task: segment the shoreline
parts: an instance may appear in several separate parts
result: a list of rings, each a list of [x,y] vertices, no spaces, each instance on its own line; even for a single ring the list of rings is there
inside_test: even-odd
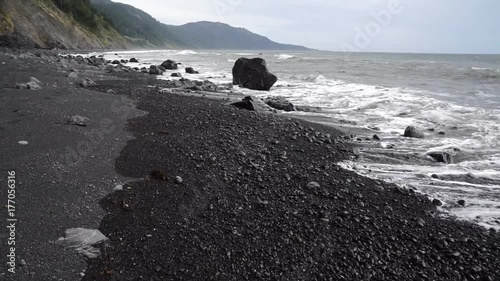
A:
[[[146,275],[155,280],[185,279],[204,280],[209,277],[220,280],[280,279],[284,280],[313,279],[356,280],[374,278],[381,280],[403,279],[458,280],[475,276],[484,280],[499,280],[500,235],[471,224],[437,217],[435,208],[428,198],[380,181],[368,179],[338,167],[337,162],[354,156],[349,145],[340,139],[341,132],[320,125],[276,115],[261,115],[237,109],[217,100],[159,93],[157,89],[166,83],[146,74],[116,72],[109,74],[97,69],[90,70],[68,61],[68,67],[51,80],[62,84],[71,67],[84,69],[77,72],[95,79],[97,86],[78,90],[77,96],[90,92],[117,100],[125,98],[149,114],[127,120],[127,128],[135,136],[120,148],[114,148],[120,154],[114,162],[120,177],[145,179],[122,183],[131,188],[101,196],[100,202],[106,213],[99,228],[110,240],[109,246],[102,249],[103,256],[90,262],[84,276],[68,275],[66,280],[123,280]],[[28,78],[33,70],[44,65],[36,64],[29,68],[17,70]],[[161,171],[168,181],[150,178],[153,171]],[[54,254],[63,250],[52,244]],[[43,237],[42,241],[52,240],[58,237]],[[23,280],[37,280],[27,274]],[[178,176],[182,178],[182,183],[175,183]],[[77,86],[66,86],[71,92]],[[78,205],[92,205],[88,201]],[[38,90],[26,94],[36,95]],[[41,99],[40,104],[50,103]],[[83,165],[83,172],[90,167]],[[97,98],[90,95],[88,101]]]

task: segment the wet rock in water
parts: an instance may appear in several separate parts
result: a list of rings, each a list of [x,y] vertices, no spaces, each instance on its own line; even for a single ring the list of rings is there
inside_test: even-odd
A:
[[[441,135],[445,135],[446,133],[443,131],[441,131],[437,134]]]
[[[441,200],[437,199],[433,199],[432,203],[436,206],[443,206],[443,202]]]
[[[290,101],[283,97],[269,97],[265,99],[264,102],[271,107],[280,110],[286,111],[288,112],[297,110],[295,108],[295,107]]]
[[[415,127],[413,126],[408,126],[405,130],[404,135],[405,137],[414,138],[423,138],[425,137],[424,133]]]
[[[195,70],[193,69],[195,68],[190,67],[186,67],[185,69],[186,73],[191,74],[199,74],[199,72]]]
[[[311,112],[317,113],[322,112],[322,108],[321,107],[307,106],[297,106],[295,107],[296,111]]]
[[[247,96],[241,101],[237,101],[239,102],[232,103],[232,105],[238,108],[249,110],[251,111],[262,112],[270,111],[270,110],[266,104],[260,100],[252,97],[251,96]]]
[[[85,62],[85,59],[81,56],[79,55],[75,57],[75,61],[79,64],[81,64]]]
[[[83,127],[87,126],[90,121],[90,119],[86,117],[82,116],[74,115],[76,116],[71,116],[66,118],[66,124],[71,125],[79,126]]]
[[[461,206],[465,206],[466,205],[466,201],[464,200],[459,200],[458,199],[457,204]]]
[[[74,248],[77,253],[82,256],[88,258],[96,258],[101,255],[100,249],[96,248],[99,244],[105,243],[109,239],[98,230],[92,229],[77,228],[73,228],[65,231],[64,236],[58,239],[55,243],[64,246],[68,248]]]
[[[450,154],[446,152],[430,152],[426,154],[436,161],[440,163],[452,164],[452,158]]]
[[[25,83],[17,83],[15,87],[17,89],[26,89],[35,90],[39,90],[43,87],[41,87],[41,82],[37,79],[33,77],[31,77],[29,82]]]
[[[151,65],[149,70],[149,74],[154,75],[162,75],[163,73],[163,71],[159,69],[159,67],[155,65]]]
[[[119,60],[116,60],[112,61],[112,64],[120,64],[120,61]]]
[[[121,60],[120,61],[120,62],[125,64],[128,63],[128,60],[123,59]]]
[[[135,58],[131,58],[129,62],[134,63],[138,63],[139,61]]]
[[[88,64],[91,65],[96,66],[100,66],[104,64],[105,63],[105,59],[101,57],[92,56],[86,59]]]
[[[375,134],[373,137],[373,140],[380,141],[381,140],[379,136]]]
[[[172,77],[182,77],[182,74],[177,72],[176,73],[172,73],[171,76]]]
[[[235,63],[232,70],[233,80],[233,85],[238,85],[242,87],[251,89],[256,90],[264,90],[269,91],[272,86],[278,81],[277,77],[268,71],[266,61],[261,58],[255,58],[251,59],[245,58],[239,58]]]
[[[88,78],[85,78],[80,84],[81,87],[87,88],[88,87],[95,86],[98,84],[96,83],[92,80]]]
[[[164,61],[161,65],[163,67],[168,70],[174,70],[178,69],[178,63],[174,62],[176,61],[169,60]]]
[[[431,177],[435,179],[440,179],[440,177],[436,174],[432,174]]]

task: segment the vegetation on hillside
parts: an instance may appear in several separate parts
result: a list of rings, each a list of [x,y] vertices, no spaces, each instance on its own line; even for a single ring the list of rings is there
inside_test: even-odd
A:
[[[152,45],[160,46],[165,44],[167,40],[164,26],[150,15],[132,6],[124,4],[100,0],[93,0],[91,2],[95,9],[97,9],[110,23],[117,30],[123,35],[128,37],[137,42],[148,42]]]
[[[243,28],[235,28],[226,24],[207,22],[202,22],[192,23],[180,26],[167,25],[159,22],[150,15],[132,6],[120,3],[116,3],[109,0],[91,0],[90,3],[122,34],[128,37],[135,45],[139,42],[143,45],[151,45],[161,47],[174,47],[204,49],[277,49],[306,50],[304,47],[276,43],[265,37],[253,33]]]
[[[7,13],[3,10],[1,6],[0,7],[0,34],[10,33],[13,32],[14,28],[12,20]]]

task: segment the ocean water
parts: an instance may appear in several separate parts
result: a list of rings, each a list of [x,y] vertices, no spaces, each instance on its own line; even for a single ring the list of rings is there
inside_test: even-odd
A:
[[[381,138],[380,142],[362,139],[365,148],[359,150],[360,158],[355,162],[345,162],[340,164],[366,176],[392,182],[442,200],[444,204],[441,208],[450,215],[477,223],[486,227],[500,229],[500,55],[377,54],[373,53],[351,54],[313,51],[305,52],[160,50],[154,51],[104,52],[107,59],[136,57],[141,62],[130,66],[158,64],[169,58],[182,63],[182,67],[191,66],[200,71],[201,75],[187,75],[191,79],[208,79],[217,83],[228,83],[232,81],[231,70],[234,63],[239,57],[263,57],[267,61],[270,71],[278,76],[279,80],[270,92],[259,92],[234,88],[243,93],[261,97],[272,96],[284,96],[297,105],[317,106],[323,108],[322,113],[313,113],[321,116],[321,122],[371,130]],[[426,154],[433,151],[445,151],[452,154],[453,163],[449,165],[433,162]],[[410,139],[402,137],[405,127],[413,125],[423,129],[427,137],[423,139]],[[465,207],[457,204],[457,200],[465,200]],[[170,79],[168,71],[162,79]]]

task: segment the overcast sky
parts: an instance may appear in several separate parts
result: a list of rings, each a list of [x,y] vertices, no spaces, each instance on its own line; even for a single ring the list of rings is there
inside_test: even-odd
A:
[[[243,27],[282,43],[298,44],[317,49],[342,51],[346,50],[380,52],[469,53],[500,53],[500,16],[500,0],[494,0],[306,0],[192,0],[182,1],[160,0],[112,0],[132,5],[147,12],[163,23],[180,25],[185,23],[204,20],[222,22],[239,27]]]

